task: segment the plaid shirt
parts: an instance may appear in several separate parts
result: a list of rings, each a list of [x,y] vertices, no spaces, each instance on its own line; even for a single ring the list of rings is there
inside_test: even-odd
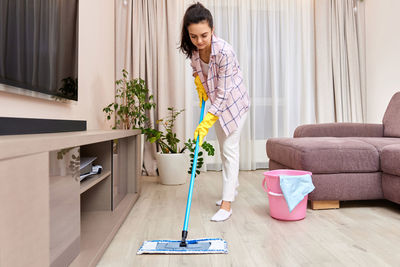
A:
[[[238,126],[241,118],[249,108],[249,97],[235,53],[231,45],[213,35],[212,40],[208,74],[203,76],[200,61],[199,51],[194,51],[191,58],[191,64],[194,73],[198,74],[210,100],[211,105],[208,111],[218,117],[221,125],[224,131],[227,136],[235,130]],[[207,76],[207,81],[204,80]]]

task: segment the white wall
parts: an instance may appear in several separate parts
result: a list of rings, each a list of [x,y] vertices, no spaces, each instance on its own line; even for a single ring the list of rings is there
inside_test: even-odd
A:
[[[86,120],[88,129],[109,129],[109,123],[106,122],[102,108],[113,101],[114,97],[114,83],[115,79],[114,68],[114,1],[104,0],[81,0],[79,3],[79,50],[78,73],[78,101],[73,103],[64,103],[13,94],[0,91],[0,116],[7,117],[46,118],[59,119]]]
[[[367,93],[367,122],[381,122],[387,105],[391,97],[395,92],[400,91],[400,0],[365,0],[366,44],[366,59]]]

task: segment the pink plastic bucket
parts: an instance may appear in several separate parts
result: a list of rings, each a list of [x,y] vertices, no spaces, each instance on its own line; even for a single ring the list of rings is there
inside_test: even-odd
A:
[[[278,220],[291,221],[300,220],[305,218],[306,214],[308,195],[306,195],[302,201],[290,212],[285,199],[282,193],[280,186],[280,182],[279,175],[291,175],[295,176],[308,174],[312,176],[312,173],[307,171],[293,170],[283,170],[278,170],[268,171],[264,173],[265,177],[262,184],[264,191],[268,193],[270,216]]]

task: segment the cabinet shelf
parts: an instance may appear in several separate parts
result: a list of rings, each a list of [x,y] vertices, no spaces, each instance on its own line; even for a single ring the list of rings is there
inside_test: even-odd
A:
[[[98,183],[107,178],[110,177],[111,173],[111,171],[104,171],[100,174],[96,175],[94,175],[83,180],[80,184],[80,194],[84,193],[86,191]]]

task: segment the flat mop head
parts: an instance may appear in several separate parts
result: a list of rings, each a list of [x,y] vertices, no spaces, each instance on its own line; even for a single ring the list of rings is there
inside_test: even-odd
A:
[[[173,240],[160,240],[144,241],[144,242],[136,254],[197,254],[224,253],[228,253],[227,246],[227,242],[222,239],[216,238],[214,239],[207,239],[187,240],[187,247],[180,247],[181,241]]]

